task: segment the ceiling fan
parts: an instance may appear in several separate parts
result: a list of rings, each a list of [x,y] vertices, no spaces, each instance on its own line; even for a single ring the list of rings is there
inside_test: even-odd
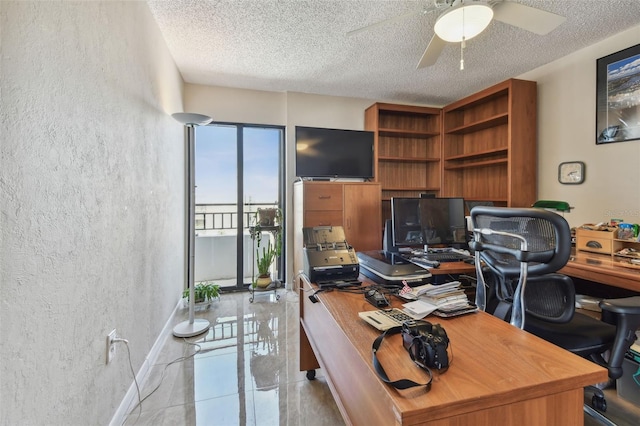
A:
[[[461,43],[461,69],[464,69],[464,58],[462,53],[466,42],[484,31],[493,19],[541,35],[549,33],[565,21],[565,17],[549,12],[512,1],[502,0],[433,0],[433,5],[422,10],[402,14],[347,33],[351,35],[382,25],[401,20],[418,13],[426,14],[435,10],[441,11],[434,26],[434,33],[417,66],[418,69],[431,66],[435,64],[447,43]]]

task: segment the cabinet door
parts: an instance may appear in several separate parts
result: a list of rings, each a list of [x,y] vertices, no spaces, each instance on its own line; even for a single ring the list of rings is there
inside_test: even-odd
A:
[[[344,225],[345,233],[348,243],[358,251],[380,250],[382,246],[381,215],[381,192],[380,185],[362,184],[344,184]]]

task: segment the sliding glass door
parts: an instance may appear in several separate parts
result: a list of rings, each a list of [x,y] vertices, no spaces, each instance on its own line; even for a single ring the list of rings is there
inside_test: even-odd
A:
[[[196,128],[195,170],[196,180],[196,223],[195,282],[213,281],[228,290],[238,290],[247,287],[257,274],[254,243],[249,232],[249,226],[253,225],[254,215],[258,208],[283,208],[284,156],[284,126],[264,126],[230,123],[216,123]],[[283,279],[282,259],[277,259],[278,278]]]

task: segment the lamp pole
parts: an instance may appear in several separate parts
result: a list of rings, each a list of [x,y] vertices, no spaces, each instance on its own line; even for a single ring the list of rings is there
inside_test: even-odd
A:
[[[171,116],[184,125],[185,129],[186,154],[187,158],[186,195],[188,208],[187,215],[187,234],[186,255],[188,259],[187,272],[187,283],[189,290],[189,317],[187,321],[184,321],[176,325],[173,330],[174,337],[192,337],[203,333],[209,329],[210,325],[209,321],[205,319],[195,319],[195,300],[194,291],[195,281],[194,277],[195,261],[195,127],[199,125],[205,125],[211,122],[212,118],[200,114],[182,113],[175,113]]]

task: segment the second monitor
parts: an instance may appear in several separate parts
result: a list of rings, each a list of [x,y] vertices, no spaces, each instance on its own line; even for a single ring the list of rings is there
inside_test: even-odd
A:
[[[391,201],[392,218],[391,223],[393,244],[394,248],[402,250],[402,248],[423,248],[424,246],[466,248],[467,240],[464,198],[400,198],[394,197]]]

